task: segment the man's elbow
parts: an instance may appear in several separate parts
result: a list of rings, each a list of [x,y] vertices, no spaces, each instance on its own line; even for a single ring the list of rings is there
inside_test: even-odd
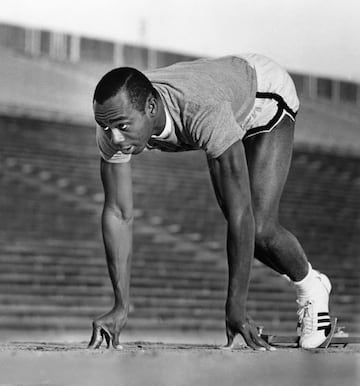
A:
[[[124,207],[122,208],[116,205],[112,205],[110,204],[104,203],[103,214],[102,214],[104,219],[105,218],[109,216],[124,224],[131,224],[134,218],[133,208],[131,207]]]
[[[232,208],[229,209],[226,214],[226,219],[230,227],[236,229],[240,229],[244,227],[252,229],[255,229],[255,224],[252,207],[251,202],[250,202],[243,205]]]

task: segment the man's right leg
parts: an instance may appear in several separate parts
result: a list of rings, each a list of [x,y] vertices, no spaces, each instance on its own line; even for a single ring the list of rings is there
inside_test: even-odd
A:
[[[248,166],[252,198],[253,211],[256,224],[256,230],[255,257],[281,274],[287,274],[293,282],[302,280],[308,272],[308,262],[305,253],[296,237],[279,223],[279,206],[282,193],[288,174],[291,162],[293,144],[294,122],[286,115],[279,124],[270,132],[257,135],[244,140],[246,155]]]

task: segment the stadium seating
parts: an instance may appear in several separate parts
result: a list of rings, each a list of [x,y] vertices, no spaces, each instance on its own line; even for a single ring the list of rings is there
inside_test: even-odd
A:
[[[0,328],[16,328],[79,329],[90,328],[90,321],[112,306],[112,294],[102,246],[99,218],[103,196],[99,173],[99,159],[94,140],[94,129],[88,126],[2,115],[0,119],[1,140],[0,145],[0,214],[2,221],[0,236]],[[224,329],[224,306],[226,291],[225,223],[215,201],[203,154],[199,152],[184,154],[162,154],[147,152],[134,158],[135,232],[130,314],[127,328],[180,329]],[[356,268],[359,251],[360,176],[359,159],[354,156],[337,155],[305,147],[297,147],[281,207],[281,221],[298,236],[314,266],[329,274],[333,282],[332,312],[350,332],[359,332],[359,302],[360,274]],[[281,277],[254,260],[248,310],[258,323],[273,331],[293,331],[296,325],[296,308],[294,291]]]

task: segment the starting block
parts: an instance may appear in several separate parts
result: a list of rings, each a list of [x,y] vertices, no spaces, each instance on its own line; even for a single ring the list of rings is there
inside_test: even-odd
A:
[[[331,329],[326,340],[317,348],[340,347],[345,348],[349,344],[360,344],[360,336],[351,336],[343,331],[345,327],[337,327],[337,318],[333,318],[331,322]],[[262,332],[262,328],[258,327],[259,336],[269,344],[274,345],[292,346],[299,347],[299,336],[293,335],[286,335],[264,334]]]

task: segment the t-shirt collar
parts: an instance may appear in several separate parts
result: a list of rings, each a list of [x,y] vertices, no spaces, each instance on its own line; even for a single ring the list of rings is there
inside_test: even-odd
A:
[[[151,138],[158,139],[165,139],[170,135],[172,126],[172,119],[164,102],[165,118],[166,120],[164,129],[163,130],[159,135],[152,135]]]

